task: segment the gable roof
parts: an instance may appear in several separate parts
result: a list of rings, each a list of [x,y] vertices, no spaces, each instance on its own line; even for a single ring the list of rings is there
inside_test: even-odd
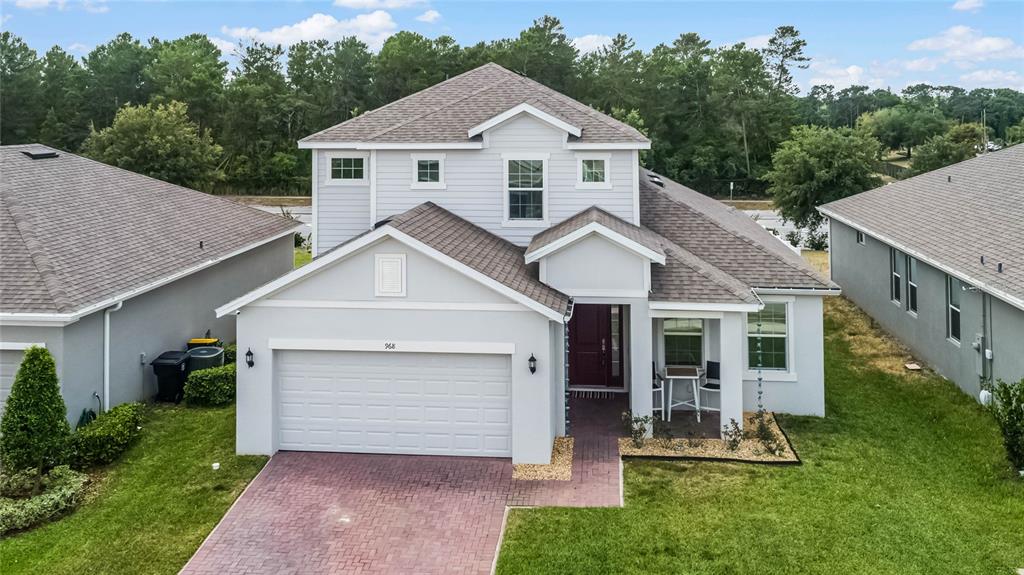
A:
[[[231,313],[259,299],[266,297],[311,274],[385,237],[391,237],[427,254],[520,302],[552,319],[560,320],[569,313],[569,297],[538,280],[538,264],[527,265],[524,258],[524,249],[504,240],[432,203],[427,202],[381,222],[374,229],[364,233],[317,256],[311,263],[269,283],[217,309],[218,317]]]
[[[838,286],[822,276],[801,258],[745,214],[718,201],[645,169],[640,170],[640,207],[642,224],[708,265],[754,290],[806,290],[838,292]],[[664,275],[668,271],[654,268],[652,279],[657,286],[659,272],[666,287],[670,282]],[[676,291],[667,287],[663,290],[670,295]],[[687,292],[683,289],[678,296],[685,299]],[[660,185],[650,178],[655,176]]]
[[[579,137],[570,136],[570,143],[593,144],[621,143],[649,145],[649,140],[635,129],[552,89],[493,63],[488,63],[406,97],[306,137],[299,142],[301,148],[321,144],[465,144],[480,140],[469,137],[470,130],[524,103],[580,131]]]
[[[563,247],[589,233],[598,233],[610,240],[659,264],[665,264],[665,252],[660,238],[651,231],[623,220],[596,206],[592,206],[561,222],[539,233],[533,237],[526,251],[526,261],[532,262]]]
[[[822,214],[860,230],[896,248],[985,290],[1024,310],[1024,144],[1007,148],[823,205],[819,209]],[[1003,272],[996,266],[1002,262]]]
[[[96,306],[110,305],[156,283],[177,278],[297,230],[296,222],[211,195],[188,189],[40,145],[0,146],[0,268],[4,271],[0,288],[0,314],[81,314]],[[33,159],[24,153],[57,153],[56,157]]]

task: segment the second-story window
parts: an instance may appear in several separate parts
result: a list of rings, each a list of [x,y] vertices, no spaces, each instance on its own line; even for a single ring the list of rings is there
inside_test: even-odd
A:
[[[329,181],[333,183],[346,184],[362,184],[367,181],[366,158],[357,156],[343,156],[337,155],[329,157]]]
[[[542,159],[506,159],[507,165],[507,218],[509,222],[520,221],[543,221],[545,217],[544,197],[545,193],[545,176],[544,171],[546,162]]]
[[[417,154],[412,156],[412,161],[413,177],[411,187],[415,189],[445,189],[445,184],[444,174],[445,168],[445,154],[437,154],[421,155]]]
[[[610,188],[610,154],[580,153],[576,155],[577,161],[577,188]]]

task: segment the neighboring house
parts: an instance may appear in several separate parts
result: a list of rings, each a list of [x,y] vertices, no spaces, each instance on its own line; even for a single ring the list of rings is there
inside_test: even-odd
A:
[[[743,420],[742,411],[756,409],[756,372],[747,341],[760,319],[763,333],[765,400],[770,410],[823,415],[822,297],[839,289],[810,269],[799,257],[744,214],[641,168],[637,153],[651,144],[640,132],[542,85],[491,63],[301,140],[300,147],[313,150],[314,262],[218,309],[218,315],[238,313],[239,350],[252,350],[255,365],[239,370],[237,450],[243,453],[272,453],[280,449],[511,457],[514,462],[549,462],[553,438],[572,426],[566,400],[570,390],[626,394],[633,413],[652,414],[652,368],[672,364],[720,363],[722,421]]]
[[[832,279],[841,285],[846,295],[943,376],[956,382],[965,392],[978,399],[982,379],[1016,381],[1024,377],[1024,146],[1017,145],[821,206],[818,210],[830,220]]]
[[[100,410],[125,402],[153,398],[157,386],[149,363],[163,351],[183,349],[187,339],[210,333],[228,342],[234,339],[235,321],[215,317],[214,308],[292,269],[294,221],[40,145],[0,146],[0,370],[0,408],[7,396],[25,347],[44,345],[55,359],[69,421],[74,424],[85,409]]]

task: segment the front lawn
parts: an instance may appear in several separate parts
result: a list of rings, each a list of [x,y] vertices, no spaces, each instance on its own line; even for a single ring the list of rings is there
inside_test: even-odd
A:
[[[156,407],[148,411],[140,440],[105,472],[94,489],[94,496],[70,516],[32,531],[9,537],[0,542],[0,572],[5,575],[46,573],[52,575],[164,573],[173,574],[179,571],[248,483],[263,466],[267,458],[234,455],[235,411],[234,406],[217,409]],[[221,464],[216,472],[210,467],[215,461]]]
[[[631,461],[625,464],[625,509],[538,509],[512,510],[498,563],[498,574],[632,573],[741,574],[872,573],[1009,575],[1024,565],[1024,485],[1007,463],[996,427],[986,412],[949,382],[931,374],[911,375],[889,368],[882,358],[869,356],[892,345],[871,332],[859,311],[845,300],[831,300],[825,309],[827,418],[779,417],[805,464],[795,467],[767,467],[737,464]],[[872,336],[876,344],[864,345]]]

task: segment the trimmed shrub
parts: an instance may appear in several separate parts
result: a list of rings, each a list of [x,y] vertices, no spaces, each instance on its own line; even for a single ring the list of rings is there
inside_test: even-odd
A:
[[[187,377],[184,392],[184,398],[189,405],[206,406],[220,406],[229,404],[235,399],[236,387],[236,363],[232,363],[222,366],[195,371]]]
[[[99,416],[95,420],[79,429],[72,435],[70,445],[70,464],[76,469],[86,469],[100,465],[112,463],[138,438],[143,418],[142,414],[143,406],[139,403],[127,403],[115,407]]]
[[[28,468],[36,471],[36,492],[40,489],[44,473],[51,468],[64,462],[70,429],[67,419],[67,410],[61,395],[54,361],[50,353],[44,348],[33,346],[25,351],[22,361],[13,382],[0,426],[0,464],[11,474]]]
[[[43,479],[43,490],[40,494],[27,498],[19,498],[0,496],[0,536],[14,531],[23,530],[58,518],[74,510],[83,499],[88,478],[86,474],[75,471],[65,465],[53,468]],[[23,472],[14,477],[4,478],[1,482],[5,488],[28,486],[36,482],[35,474]]]
[[[224,346],[224,364],[235,364],[237,360],[237,343],[232,343]]]
[[[1024,378],[1020,382],[1010,383],[999,381],[992,387],[993,400],[990,408],[1002,432],[1005,446],[1009,460],[1016,469],[1024,470]]]

